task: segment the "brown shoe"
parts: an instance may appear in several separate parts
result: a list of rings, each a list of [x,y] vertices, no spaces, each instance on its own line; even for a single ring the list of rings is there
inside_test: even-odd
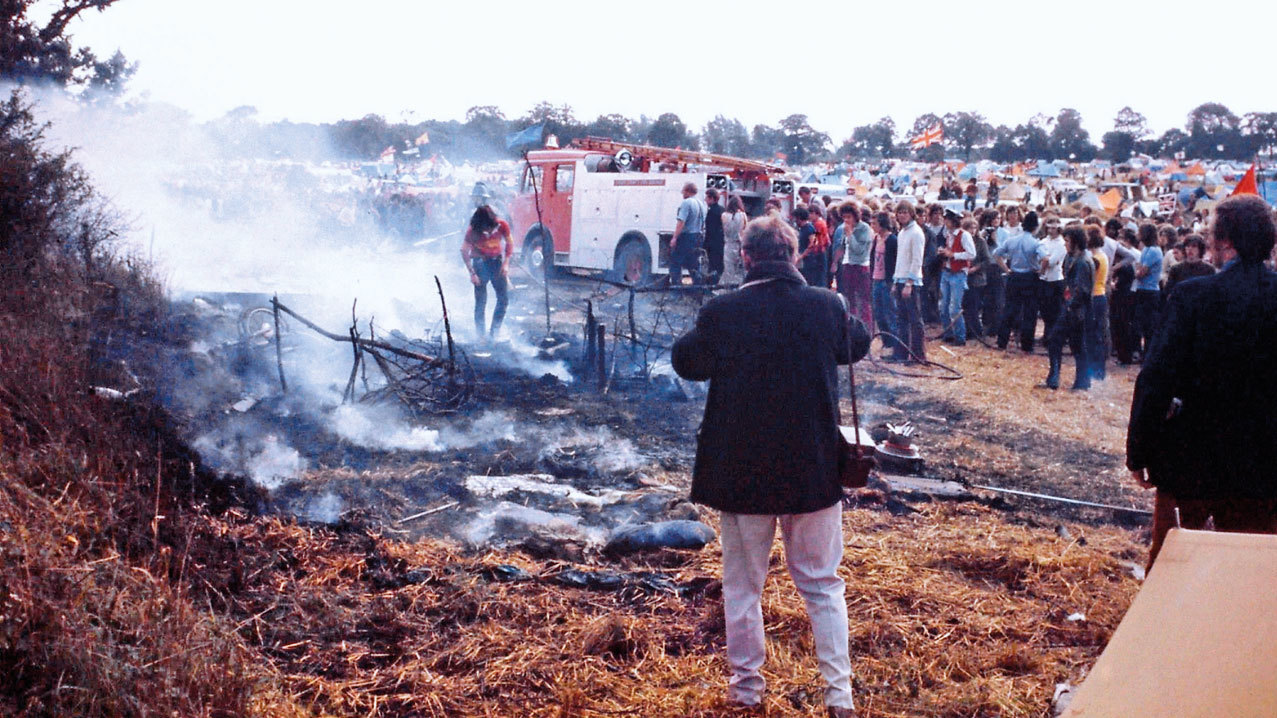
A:
[[[857,718],[857,714],[853,708],[837,707],[827,707],[827,714],[828,718]]]

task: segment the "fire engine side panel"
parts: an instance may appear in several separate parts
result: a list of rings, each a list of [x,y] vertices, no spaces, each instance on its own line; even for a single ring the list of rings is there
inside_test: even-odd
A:
[[[659,255],[659,234],[673,232],[683,184],[690,181],[702,187],[704,183],[704,174],[662,173],[582,173],[578,173],[577,200],[574,204],[571,265],[575,267],[606,270],[612,268],[619,240],[628,232],[638,231],[647,239],[653,260],[653,273],[667,271],[656,266]]]
[[[618,223],[619,196],[611,188],[598,181],[599,174],[582,171],[579,175],[576,197],[573,210],[573,240],[569,259],[571,266],[590,269],[610,269],[617,238],[611,236]]]

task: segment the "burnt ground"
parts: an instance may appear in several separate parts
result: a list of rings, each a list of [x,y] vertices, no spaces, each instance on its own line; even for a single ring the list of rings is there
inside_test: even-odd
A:
[[[511,544],[573,560],[590,553],[620,524],[671,518],[695,518],[699,513],[685,501],[697,427],[703,411],[704,388],[673,378],[666,348],[690,322],[704,296],[698,293],[635,295],[634,341],[629,341],[629,293],[585,278],[562,278],[551,282],[552,344],[559,344],[551,364],[527,358],[512,365],[508,355],[527,354],[546,337],[542,286],[516,277],[506,329],[508,343],[490,345],[457,341],[474,369],[473,395],[458,411],[442,415],[378,414],[375,421],[441,432],[438,447],[388,447],[338,434],[330,424],[337,403],[282,397],[273,389],[275,353],[268,341],[230,351],[242,386],[223,391],[222,403],[190,418],[193,426],[230,419],[251,426],[237,432],[279,435],[300,452],[306,468],[271,491],[273,508],[304,520],[329,523],[355,515],[405,539],[444,535],[476,548]],[[997,353],[972,344],[960,355],[931,357],[955,364],[965,375],[960,381],[898,377],[879,362],[862,362],[858,367],[864,424],[910,419],[919,428],[918,444],[927,462],[922,475],[1144,509],[1149,499],[1125,482],[1116,430],[1127,406],[1118,395],[1127,376],[1114,374],[1104,401],[1043,393],[1032,386],[1044,358]],[[1141,527],[1147,519],[1129,513],[977,491],[960,498],[938,498],[915,492],[897,494],[889,504],[895,511],[935,501],[974,501],[1005,512],[1010,521],[1049,526],[1064,520]],[[588,311],[610,327],[605,392],[584,360],[583,325]],[[556,487],[512,485],[489,495],[469,484],[473,477],[528,476]],[[250,388],[268,395],[239,416],[223,407]],[[295,326],[289,339],[296,345],[315,341]],[[468,315],[467,298],[453,299],[457,314]],[[1091,425],[1108,427],[1095,439],[1088,432]],[[334,384],[344,382],[344,370],[335,371]],[[1082,425],[1081,430],[1057,424],[1061,420]]]

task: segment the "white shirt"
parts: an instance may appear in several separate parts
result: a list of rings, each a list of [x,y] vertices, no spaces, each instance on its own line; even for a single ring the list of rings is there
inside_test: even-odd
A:
[[[911,221],[908,226],[902,229],[898,236],[897,256],[893,278],[895,283],[903,284],[908,280],[912,280],[913,286],[922,286],[922,265],[925,246],[925,234],[916,221]]]
[[[1126,247],[1116,240],[1109,237],[1105,236],[1102,250],[1109,260],[1110,272],[1115,268],[1116,258],[1119,254],[1125,259],[1129,259],[1132,261],[1138,261],[1139,256],[1138,252]]]
[[[1062,236],[1058,236],[1054,239],[1047,237],[1043,238],[1041,253],[1046,254],[1047,270],[1038,272],[1041,280],[1050,282],[1063,281],[1063,262],[1067,254],[1066,244]]]

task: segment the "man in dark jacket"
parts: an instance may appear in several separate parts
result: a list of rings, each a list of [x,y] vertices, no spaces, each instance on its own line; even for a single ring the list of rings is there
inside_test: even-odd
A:
[[[1264,267],[1277,235],[1270,210],[1259,196],[1233,196],[1218,205],[1212,235],[1212,260],[1223,267],[1219,274],[1182,281],[1169,298],[1164,322],[1136,382],[1127,441],[1127,465],[1139,485],[1157,488],[1150,567],[1178,513],[1180,526],[1203,529],[1212,516],[1218,531],[1277,533],[1277,343],[1277,275]]]
[[[812,623],[820,670],[826,683],[825,704],[831,715],[851,715],[853,709],[844,583],[836,573],[842,557],[841,490],[838,479],[839,419],[837,367],[865,356],[870,338],[861,320],[851,317],[843,298],[828,289],[809,287],[793,264],[797,251],[797,237],[789,226],[775,217],[756,220],[747,225],[742,241],[746,278],[739,290],[710,300],[701,310],[694,328],[675,343],[672,358],[675,370],[686,379],[711,382],[693,470],[692,499],[722,512],[723,587],[728,659],[732,674],[728,694],[730,702],[749,705],[760,703],[765,685],[760,672],[765,653],[760,599],[776,524],[780,525],[790,574],[806,603]]]

